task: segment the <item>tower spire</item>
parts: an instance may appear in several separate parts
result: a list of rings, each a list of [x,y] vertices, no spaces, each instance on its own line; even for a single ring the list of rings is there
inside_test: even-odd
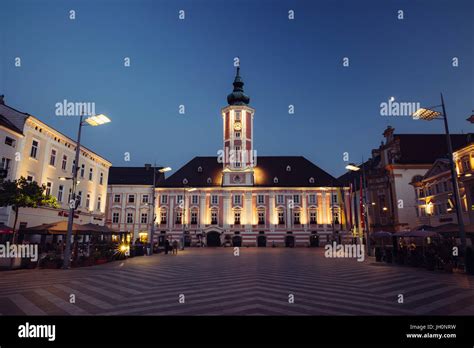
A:
[[[229,105],[246,105],[249,103],[250,99],[244,92],[243,87],[244,83],[240,75],[240,66],[237,66],[236,75],[233,84],[233,91],[232,93],[228,95],[227,100]]]

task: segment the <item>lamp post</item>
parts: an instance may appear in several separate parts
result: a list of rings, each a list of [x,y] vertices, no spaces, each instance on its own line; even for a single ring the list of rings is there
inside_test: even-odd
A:
[[[444,121],[444,125],[448,150],[448,154],[450,165],[450,169],[453,188],[453,193],[456,206],[456,212],[459,229],[459,234],[461,242],[461,255],[464,255],[466,247],[466,239],[464,222],[462,216],[462,206],[459,191],[455,166],[453,158],[453,149],[450,135],[446,110],[442,92],[440,95],[441,105],[425,108],[420,108],[412,114],[413,119],[419,119],[429,121],[437,119],[441,119]],[[441,108],[441,112],[434,109]]]
[[[79,167],[79,162],[81,135],[83,125],[97,126],[105,124],[111,122],[109,118],[102,114],[91,116],[83,120],[84,112],[82,111],[81,113],[76,144],[75,159],[74,163],[73,168],[72,178],[63,178],[72,180],[71,199],[69,203],[69,210],[67,232],[66,239],[66,243],[64,252],[64,256],[63,269],[68,269],[70,266],[71,244],[72,229],[73,227],[74,212],[76,208],[77,201],[76,200],[77,174]]]
[[[150,250],[151,250],[150,254],[153,254],[153,243],[155,228],[155,205],[156,195],[155,191],[156,185],[156,174],[157,170],[156,167],[156,163],[155,161],[153,168],[153,184],[152,193],[151,214],[151,220],[152,222],[150,230]],[[163,173],[173,170],[169,167],[159,168],[158,171],[159,173]]]
[[[181,250],[184,250],[185,248],[185,238],[186,220],[186,192],[191,192],[196,191],[196,188],[188,188],[185,186],[184,185],[183,192],[183,206],[182,225],[182,243]]]

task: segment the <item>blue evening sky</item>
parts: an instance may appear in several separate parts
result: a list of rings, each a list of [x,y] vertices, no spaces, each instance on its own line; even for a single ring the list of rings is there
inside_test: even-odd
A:
[[[474,2],[470,0],[410,0],[240,1],[196,0],[192,1],[112,0],[3,0],[0,9],[0,94],[5,94],[6,104],[32,114],[73,138],[77,130],[77,118],[55,116],[55,104],[63,100],[96,102],[96,112],[107,114],[114,121],[106,126],[85,129],[83,143],[119,166],[142,165],[146,162],[178,168],[196,155],[214,155],[222,146],[222,121],[219,109],[226,105],[226,96],[231,92],[234,75],[233,58],[239,55],[245,91],[251,98],[250,105],[256,109],[254,146],[259,155],[303,155],[335,176],[344,173],[343,152],[349,152],[350,161],[358,162],[380,144],[383,131],[389,123],[399,132],[416,133],[443,132],[442,122],[413,121],[408,117],[380,116],[380,103],[393,96],[399,101],[419,102],[426,105],[439,104],[439,92],[444,92],[452,132],[472,132],[472,125],[465,121],[474,107],[474,35],[473,24]],[[350,57],[350,67],[342,67],[342,57]],[[185,10],[186,20],[178,20],[179,9]],[[452,57],[459,57],[459,68],[452,67]],[[124,57],[131,57],[131,67],[124,67]],[[289,9],[295,10],[295,20],[288,20]],[[404,10],[404,20],[397,20],[398,9]],[[295,105],[295,115],[288,115],[289,104]],[[179,115],[179,104],[185,105],[186,115]],[[131,162],[124,162],[124,152],[131,153]],[[69,20],[70,9],[76,11],[76,20]],[[20,57],[22,66],[14,67],[15,57]]]

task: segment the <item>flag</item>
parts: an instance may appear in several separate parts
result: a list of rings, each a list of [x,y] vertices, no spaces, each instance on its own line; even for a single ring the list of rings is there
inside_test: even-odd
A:
[[[360,211],[360,220],[361,232],[365,230],[365,219],[364,215],[365,215],[364,211],[363,202],[363,188],[362,176],[360,176],[360,197],[359,201]]]

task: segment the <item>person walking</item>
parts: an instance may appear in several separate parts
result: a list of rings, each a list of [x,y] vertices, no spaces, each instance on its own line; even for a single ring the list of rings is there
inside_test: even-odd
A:
[[[165,242],[165,254],[168,254],[168,252],[170,249],[170,243],[168,239],[166,239]]]
[[[174,240],[172,244],[173,250],[173,254],[176,254],[177,256],[178,250],[178,244],[177,240]]]

